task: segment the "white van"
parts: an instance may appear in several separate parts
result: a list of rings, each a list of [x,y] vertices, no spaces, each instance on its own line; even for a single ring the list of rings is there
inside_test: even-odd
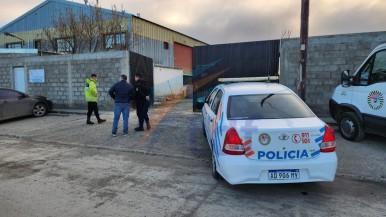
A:
[[[351,77],[348,71],[343,71],[341,77],[341,84],[335,90],[331,99],[330,98],[329,107],[331,116],[338,122],[341,135],[347,140],[356,141],[360,140],[364,137],[366,132],[375,133],[381,135],[386,135],[386,107],[385,103],[386,91],[386,44],[382,44],[375,48]]]

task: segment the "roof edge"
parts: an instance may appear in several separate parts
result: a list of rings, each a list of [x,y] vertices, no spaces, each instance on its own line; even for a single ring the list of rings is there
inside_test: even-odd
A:
[[[58,3],[65,4],[82,8],[86,8],[90,6],[84,4],[73,2],[72,2],[65,0],[46,0],[41,3],[23,14],[10,22],[2,27],[0,29],[0,33],[4,33],[2,32],[7,28],[11,26],[17,22],[31,14],[39,9],[52,2],[56,2]],[[113,11],[110,9],[102,8],[102,11],[106,13],[110,13]],[[132,14],[125,12],[124,16],[125,15],[129,17],[133,16]]]

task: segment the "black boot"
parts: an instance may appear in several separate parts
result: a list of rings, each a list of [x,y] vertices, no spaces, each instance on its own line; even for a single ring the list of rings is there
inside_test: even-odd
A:
[[[135,127],[135,131],[144,131],[143,127],[137,127],[136,129]]]
[[[90,120],[90,116],[87,116],[87,122],[86,123],[91,125],[95,123],[91,121]]]
[[[105,119],[99,119],[98,122],[99,124],[105,122],[107,120]]]

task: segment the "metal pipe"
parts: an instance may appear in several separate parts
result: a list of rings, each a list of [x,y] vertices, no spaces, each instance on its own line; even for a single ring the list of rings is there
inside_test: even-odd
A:
[[[21,38],[14,35],[8,32],[4,32],[4,35],[16,38],[22,41],[22,45],[24,46],[25,45],[25,41]]]

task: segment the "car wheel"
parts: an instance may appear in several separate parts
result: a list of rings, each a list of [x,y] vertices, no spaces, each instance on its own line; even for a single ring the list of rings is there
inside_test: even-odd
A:
[[[33,113],[32,111],[34,117],[41,117],[47,114],[47,107],[46,105],[42,103],[37,103],[39,104],[34,105],[33,109]]]
[[[214,154],[214,151],[212,149],[212,175],[214,179],[218,180],[220,178],[220,174],[217,172],[217,168],[216,161]]]
[[[364,138],[365,134],[362,124],[356,114],[352,112],[346,112],[342,114],[339,124],[339,129],[342,136],[344,138],[351,141],[358,141]]]

